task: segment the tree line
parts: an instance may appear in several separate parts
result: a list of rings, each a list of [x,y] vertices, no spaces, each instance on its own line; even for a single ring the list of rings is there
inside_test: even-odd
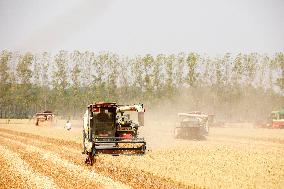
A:
[[[101,53],[73,51],[74,52],[60,51],[55,55],[47,52],[39,53],[22,53],[3,50],[0,55],[0,118],[27,118],[33,116],[37,111],[50,110],[59,116],[79,117],[83,114],[85,107],[89,104],[96,101],[115,101],[122,104],[143,103],[149,108],[159,107],[164,110],[168,108],[178,109],[186,111],[193,110],[200,110],[219,114],[223,119],[235,119],[244,120],[257,119],[264,116],[273,109],[278,109],[284,106],[284,53],[269,55],[253,53],[232,55],[228,53],[223,55],[212,57],[195,53],[165,54],[152,55],[148,54],[141,56],[128,57],[106,52]]]

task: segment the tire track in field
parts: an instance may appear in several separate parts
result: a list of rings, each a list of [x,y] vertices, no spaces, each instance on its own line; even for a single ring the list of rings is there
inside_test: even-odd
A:
[[[16,141],[21,142],[24,144],[37,147],[45,150],[50,151],[57,154],[61,158],[65,159],[77,165],[85,165],[84,162],[84,158],[81,153],[81,151],[66,147],[67,146],[60,145],[56,145],[49,142],[42,142],[35,139],[32,139],[21,136],[5,133],[1,132],[3,133],[0,133],[0,136],[11,139]]]
[[[100,175],[92,171],[87,170],[80,166],[75,165],[67,160],[62,159],[57,155],[51,152],[34,146],[28,145],[18,141],[0,136],[0,143],[9,144],[8,148],[18,153],[21,158],[28,162],[38,171],[55,179],[57,184],[62,188],[100,188],[104,187],[109,188],[128,188],[127,186],[121,183],[116,182],[110,179]]]
[[[276,138],[264,137],[262,138],[258,136],[242,136],[226,134],[215,134],[211,136],[214,136],[212,137],[220,138],[224,138],[229,140],[233,139],[238,140],[242,139],[241,140],[253,141],[258,142],[265,142],[273,144],[279,144],[283,145],[284,143],[284,139],[280,138]]]
[[[7,129],[1,128],[0,127],[0,132],[5,133],[7,133],[16,136],[20,136],[24,137],[28,139],[33,139],[37,140],[41,142],[48,143],[60,146],[64,146],[72,149],[79,150],[79,151],[82,150],[82,144],[79,144],[73,141],[68,141],[61,139],[52,138],[44,136],[37,135],[29,133],[20,132]]]
[[[13,169],[13,168],[10,161],[3,157],[2,158],[2,153],[0,156],[0,178],[0,185],[2,189],[22,188],[27,188],[28,184],[26,179]],[[1,148],[0,148],[1,151],[3,149]]]
[[[208,141],[212,143],[220,143],[224,145],[226,145],[238,147],[242,146],[251,147],[246,150],[250,150],[250,148],[257,150],[269,149],[271,151],[282,150],[284,149],[284,145],[280,143],[276,143],[269,141],[265,140],[263,141],[245,138],[238,138],[240,139],[223,137],[217,136],[219,137],[213,136],[215,137],[208,137]]]
[[[10,169],[9,168],[9,173],[10,173],[20,180],[24,180],[23,185],[27,185],[23,188],[40,188],[42,189],[51,188],[55,189],[59,187],[53,182],[53,180],[43,174],[36,172],[32,169],[32,166],[22,159],[19,155],[19,154],[14,151],[12,151],[0,142],[0,153],[1,159],[5,159]]]
[[[82,157],[81,153],[81,145],[77,143],[69,141],[65,141],[36,135],[32,134],[13,131],[6,129],[0,129],[0,136],[9,138],[16,141],[20,141],[27,145],[35,146],[42,149],[55,153],[62,159],[67,160],[72,163],[79,166],[83,166],[85,168],[90,170],[95,169],[99,173],[116,180],[126,183],[130,186],[134,188],[192,188],[189,186],[187,186],[180,183],[176,183],[168,179],[159,177],[147,172],[141,170],[137,170],[129,172],[128,168],[116,167],[115,162],[105,161],[101,159],[92,167],[86,166]],[[77,149],[79,152],[75,153]]]

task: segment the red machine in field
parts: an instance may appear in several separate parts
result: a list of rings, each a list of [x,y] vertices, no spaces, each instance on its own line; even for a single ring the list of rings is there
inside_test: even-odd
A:
[[[257,123],[256,126],[258,128],[269,128],[280,129],[284,129],[284,109],[277,111],[272,111],[270,114],[266,123]]]
[[[281,110],[277,111],[275,111],[271,112],[271,115],[270,116],[272,121],[271,126],[273,128],[280,128],[284,129],[284,109]]]

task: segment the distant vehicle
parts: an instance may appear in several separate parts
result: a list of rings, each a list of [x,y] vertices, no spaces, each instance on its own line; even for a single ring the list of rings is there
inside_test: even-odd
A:
[[[270,115],[270,122],[271,120],[270,127],[273,128],[279,128],[284,129],[284,109],[277,111],[272,111]]]
[[[265,128],[280,129],[284,129],[284,109],[283,109],[276,111],[272,111],[268,117],[268,118],[266,122],[267,123],[257,123],[256,126],[258,128]]]
[[[88,106],[86,112],[84,116],[83,127],[83,154],[86,154],[87,156],[85,163],[93,166],[94,161],[95,161],[94,157],[99,154],[110,154],[114,155],[125,154],[144,154],[146,149],[146,143],[144,138],[138,138],[138,130],[140,126],[144,126],[144,114],[145,110],[143,104],[129,105],[119,105],[114,102],[97,102]],[[138,113],[138,123],[133,122],[130,118],[129,114],[125,115],[124,113],[129,111],[133,111]]]
[[[51,125],[52,122],[54,117],[53,113],[50,111],[43,111],[45,112],[40,112],[36,113],[35,117],[36,121],[35,125],[37,126],[44,125]]]
[[[178,113],[178,121],[177,125],[174,130],[174,137],[177,139],[199,139],[209,134],[209,125],[213,123],[214,115],[210,115],[197,111],[193,111],[195,112],[185,113]]]

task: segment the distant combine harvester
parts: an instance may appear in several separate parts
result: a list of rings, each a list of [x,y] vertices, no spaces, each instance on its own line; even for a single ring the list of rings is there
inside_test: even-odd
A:
[[[261,122],[256,123],[256,127],[259,128],[263,128],[280,129],[284,129],[284,109],[283,109],[276,111],[272,111],[268,117],[266,123],[261,123]]]
[[[53,111],[47,111],[49,110],[42,112],[40,112],[36,113],[35,117],[36,121],[35,125],[38,126],[46,125],[51,126],[52,124],[53,118],[54,120],[54,116],[52,112]]]

